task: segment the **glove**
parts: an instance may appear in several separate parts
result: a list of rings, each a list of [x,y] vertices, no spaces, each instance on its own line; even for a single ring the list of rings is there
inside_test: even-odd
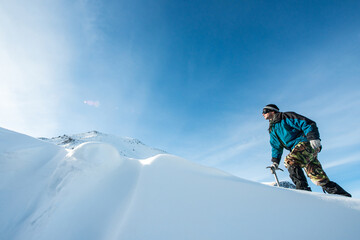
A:
[[[321,147],[322,148],[320,139],[315,139],[317,140],[310,140],[310,144],[313,149],[319,152],[321,151]]]
[[[272,169],[273,167],[276,171],[278,169],[279,165],[278,163],[274,162],[273,162],[271,166]]]

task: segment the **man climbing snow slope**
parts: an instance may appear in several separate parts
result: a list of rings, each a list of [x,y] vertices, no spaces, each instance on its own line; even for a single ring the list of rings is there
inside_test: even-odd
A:
[[[288,169],[290,177],[294,183],[297,189],[311,191],[302,168],[304,169],[308,177],[317,185],[322,187],[324,191],[330,194],[336,194],[350,197],[352,196],[336,183],[330,180],[324,171],[317,157],[322,148],[318,129],[315,122],[294,112],[280,112],[278,107],[274,104],[268,104],[263,109],[262,113],[264,118],[269,121],[269,126],[270,142],[272,149],[272,166],[276,169],[278,168],[283,151],[284,148],[290,151],[284,161],[284,166]]]

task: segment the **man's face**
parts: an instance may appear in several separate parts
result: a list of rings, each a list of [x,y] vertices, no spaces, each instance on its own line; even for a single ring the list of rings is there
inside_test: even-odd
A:
[[[270,112],[266,109],[264,109],[262,115],[263,113],[263,117],[267,120],[270,120],[274,118],[275,114],[275,113],[274,111],[270,111]]]

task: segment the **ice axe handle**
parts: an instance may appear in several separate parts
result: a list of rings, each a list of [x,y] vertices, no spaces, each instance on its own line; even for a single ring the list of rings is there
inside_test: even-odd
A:
[[[279,188],[280,186],[280,185],[276,172],[276,170],[279,170],[284,171],[280,168],[276,168],[273,166],[269,166],[266,168],[270,168],[272,174],[274,174],[275,179],[278,186]]]

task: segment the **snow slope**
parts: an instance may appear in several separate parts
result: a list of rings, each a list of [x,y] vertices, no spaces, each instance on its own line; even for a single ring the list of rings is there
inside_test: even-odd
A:
[[[152,149],[143,145],[131,156],[126,156],[127,145],[113,144],[108,140],[80,143],[73,149],[69,149],[0,128],[0,239],[45,240],[67,239],[108,240],[136,240],[233,239],[308,239],[310,235],[312,239],[359,239],[360,235],[360,200],[274,187],[242,179],[215,169],[195,164],[179,157],[154,151],[154,155],[148,156]]]

